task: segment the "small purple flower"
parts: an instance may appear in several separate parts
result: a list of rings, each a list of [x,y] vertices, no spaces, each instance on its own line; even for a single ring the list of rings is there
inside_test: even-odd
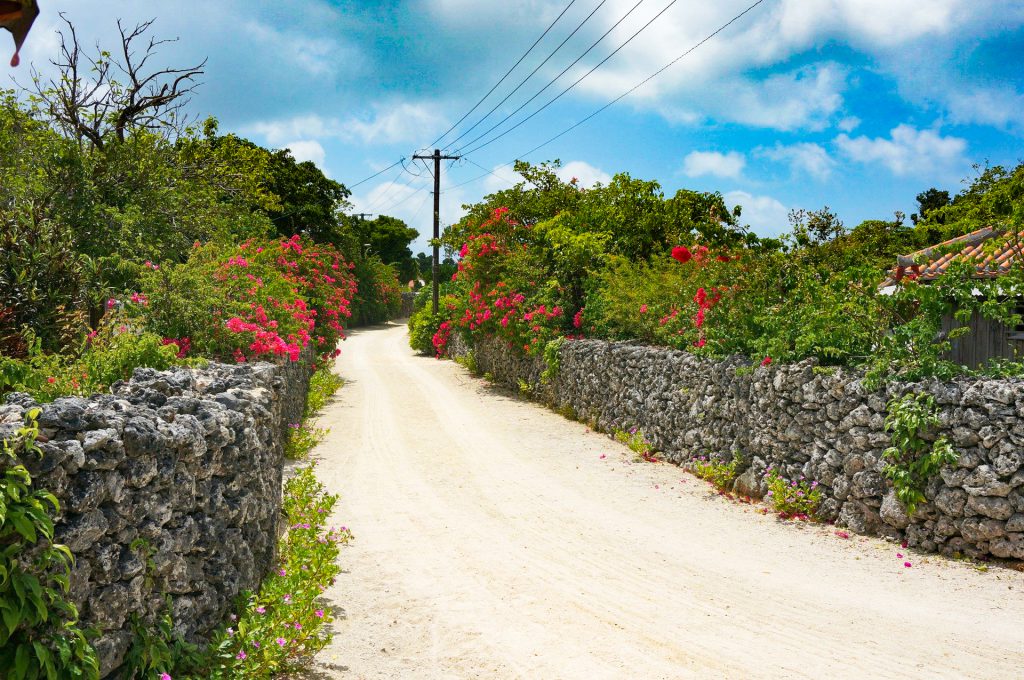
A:
[[[229,637],[233,637],[235,633],[234,629],[230,627],[228,628],[227,628],[226,632]]]
[[[286,643],[285,639],[281,637],[280,637],[276,639],[276,642],[279,646],[284,647]]]
[[[319,618],[323,618],[324,616],[324,610],[320,609],[319,609],[315,611],[315,616]]]
[[[283,577],[286,576],[286,570],[282,568],[282,569],[279,570],[278,574]]]
[[[294,625],[294,629],[296,630],[300,630],[303,628],[302,627],[301,623],[297,622],[295,622]]]
[[[164,672],[160,676],[159,680],[172,680],[172,675],[171,677],[168,673]]]
[[[260,614],[264,614],[266,611],[265,607],[261,606],[258,606],[255,611]]]
[[[257,641],[253,641],[253,646],[255,649],[259,649],[260,647],[260,643]]]
[[[247,658],[247,656],[244,650],[243,651],[239,651],[236,657],[239,660],[243,660]]]
[[[285,594],[283,597],[283,601],[286,603],[290,603],[292,598],[290,594]]]

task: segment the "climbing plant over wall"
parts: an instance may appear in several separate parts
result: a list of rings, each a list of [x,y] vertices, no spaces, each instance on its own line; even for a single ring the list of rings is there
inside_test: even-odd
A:
[[[19,459],[43,455],[37,444],[39,408],[28,411],[26,423],[11,440],[3,440],[0,458],[0,666],[9,680],[44,677],[52,680],[68,678],[95,678],[99,676],[98,662],[94,651],[77,625],[78,613],[74,605],[66,600],[73,557],[67,547],[52,542],[54,530],[53,516],[59,511],[58,501],[50,492],[33,487],[32,476]]]

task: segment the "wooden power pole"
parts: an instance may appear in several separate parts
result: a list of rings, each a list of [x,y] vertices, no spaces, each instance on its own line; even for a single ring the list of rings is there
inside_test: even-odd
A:
[[[432,256],[432,311],[435,316],[438,312],[439,298],[438,280],[439,274],[439,225],[440,221],[439,208],[440,180],[440,166],[441,160],[457,160],[461,156],[454,156],[442,155],[440,149],[435,149],[432,155],[414,155],[412,159],[433,159],[434,163],[434,202]]]

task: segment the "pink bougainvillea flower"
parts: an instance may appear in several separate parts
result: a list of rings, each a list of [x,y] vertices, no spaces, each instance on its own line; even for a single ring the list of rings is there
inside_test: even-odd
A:
[[[166,673],[162,673],[159,677],[159,680],[172,680],[172,676],[165,672]]]
[[[898,559],[902,559],[903,558],[903,554],[901,553],[897,553],[896,556]]]
[[[606,458],[606,454],[602,454],[598,457],[601,459],[605,459]]]
[[[850,538],[850,534],[845,531],[837,530],[833,533],[837,536],[844,539],[848,539]]]
[[[905,561],[903,566],[906,568],[908,568],[912,567],[912,566],[911,562],[907,561]]]
[[[646,304],[642,304],[639,309],[640,313],[646,313],[648,310],[648,305]]]
[[[772,360],[770,356],[766,356],[762,361],[760,365],[763,366],[767,366],[771,364]]]
[[[686,263],[690,261],[693,256],[690,250],[685,246],[677,246],[672,249],[671,254],[672,257],[681,263]]]
[[[260,614],[264,614],[266,610],[264,606],[260,606],[255,609],[256,612]]]

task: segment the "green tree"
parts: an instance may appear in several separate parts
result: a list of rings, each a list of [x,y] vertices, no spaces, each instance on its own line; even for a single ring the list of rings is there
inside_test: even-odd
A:
[[[355,256],[357,248],[356,240],[342,218],[342,213],[352,207],[348,201],[351,192],[343,185],[329,178],[311,161],[297,162],[287,148],[269,153],[267,190],[278,198],[278,205],[267,211],[277,233],[284,238],[296,234],[321,242],[331,243],[337,246],[351,258]]]
[[[946,207],[952,202],[948,191],[940,190],[933,187],[919,194],[915,197],[919,207],[918,213],[912,215],[911,219],[914,224],[917,224],[919,220],[927,218],[928,214],[936,210]]]

